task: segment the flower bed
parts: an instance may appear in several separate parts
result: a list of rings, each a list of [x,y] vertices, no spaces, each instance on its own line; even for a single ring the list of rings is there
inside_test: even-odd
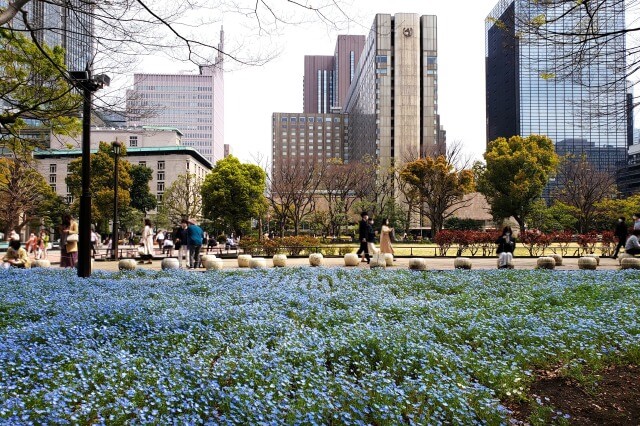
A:
[[[525,395],[533,369],[577,362],[587,365],[609,360],[637,363],[640,359],[640,285],[635,272],[462,271],[428,272],[297,268],[203,273],[138,271],[125,273],[98,273],[86,280],[75,277],[73,271],[48,270],[3,272],[0,304],[0,422],[15,424],[195,423],[250,424],[285,423],[390,424],[436,424],[505,423],[509,413],[500,401]]]

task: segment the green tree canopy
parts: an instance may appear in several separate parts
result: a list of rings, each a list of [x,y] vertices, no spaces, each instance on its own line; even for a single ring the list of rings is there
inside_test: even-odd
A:
[[[532,135],[527,137],[515,136],[508,139],[504,138],[499,138],[489,143],[488,149],[484,155],[486,165],[479,178],[478,189],[487,199],[491,207],[491,212],[495,219],[501,220],[512,216],[524,230],[525,219],[531,212],[535,201],[540,198],[541,194],[551,175],[556,169],[558,162],[553,143],[548,137],[540,135]]]
[[[6,28],[0,28],[0,67],[2,74],[0,81],[0,101],[4,106],[0,112],[0,125],[5,132],[16,135],[24,125],[24,119],[36,119],[52,127],[57,134],[64,134],[79,130],[79,122],[77,112],[82,98],[71,91],[71,87],[65,79],[59,76],[65,72],[64,51],[61,47],[50,48],[43,44],[39,47],[23,35]]]
[[[150,191],[149,183],[153,177],[153,170],[150,168],[143,165],[131,165],[130,170],[130,175],[132,182],[130,190],[131,206],[141,212],[145,215],[148,211],[156,208],[157,204],[156,198]]]
[[[180,224],[181,219],[186,218],[201,218],[202,214],[202,182],[193,174],[184,174],[178,176],[171,186],[166,189],[163,196],[163,200],[159,210],[160,216],[165,216],[170,224],[175,226]]]
[[[446,219],[451,216],[464,205],[462,196],[474,190],[473,171],[464,169],[459,171],[449,162],[445,156],[441,155],[437,157],[426,157],[407,163],[400,173],[401,178],[416,189],[419,193],[426,208],[426,215],[431,222],[434,235],[442,229]]]
[[[237,232],[243,230],[250,219],[260,216],[267,209],[267,203],[264,194],[266,187],[266,174],[262,168],[256,165],[241,163],[236,157],[230,156],[217,162],[216,165],[206,177],[202,187],[203,213],[204,217],[213,221],[221,220],[233,230]]]
[[[115,163],[113,151],[111,145],[105,142],[100,142],[98,151],[91,155],[91,182],[90,189],[92,196],[92,216],[93,222],[98,224],[103,231],[108,231],[107,226],[113,215],[114,181],[114,169]],[[131,200],[129,191],[132,184],[130,173],[131,164],[127,161],[120,158],[118,176],[118,202],[120,206],[128,206]],[[76,212],[79,208],[79,202],[82,188],[81,171],[82,159],[78,158],[70,162],[68,168],[69,172],[66,182],[75,200],[72,209]],[[126,155],[126,147],[122,146],[122,156]]]

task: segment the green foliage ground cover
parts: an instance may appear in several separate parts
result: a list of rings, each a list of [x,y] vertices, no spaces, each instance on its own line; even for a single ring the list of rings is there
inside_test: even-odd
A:
[[[294,268],[206,273],[98,273],[84,281],[70,271],[42,270],[3,272],[0,308],[0,423],[17,424],[166,424],[170,423],[253,424],[506,424],[510,414],[500,401],[525,397],[534,369],[561,366],[590,366],[640,361],[640,285],[635,272],[611,271],[465,271],[431,272]]]

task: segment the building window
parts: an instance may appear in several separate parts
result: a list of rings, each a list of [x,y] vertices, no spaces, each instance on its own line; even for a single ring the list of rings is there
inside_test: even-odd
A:
[[[57,171],[57,164],[50,164],[50,168],[49,169],[50,173],[56,173]]]
[[[163,192],[165,188],[165,183],[163,182],[157,182],[157,191],[159,192]]]
[[[69,194],[67,194],[66,199],[66,203],[68,204],[72,204],[74,200],[73,196]]]
[[[129,139],[129,146],[132,147],[137,147],[138,145],[138,136],[130,136]]]
[[[57,192],[57,189],[55,184],[50,184],[50,186],[53,192]]]
[[[157,198],[157,202],[160,204],[162,203],[163,199],[163,193],[157,193],[156,198]]]
[[[55,174],[50,174],[49,177],[49,182],[50,184],[54,184],[56,183],[57,175]]]
[[[158,161],[157,164],[157,170],[165,170],[165,161]]]
[[[160,181],[164,181],[165,179],[165,175],[164,171],[158,171],[157,174],[157,180]]]
[[[138,165],[139,164],[141,166],[147,167],[146,166],[146,161],[139,161]]]

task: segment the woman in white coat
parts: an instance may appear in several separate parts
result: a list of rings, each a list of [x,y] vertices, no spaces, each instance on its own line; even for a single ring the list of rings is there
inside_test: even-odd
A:
[[[145,226],[142,232],[141,241],[143,247],[142,260],[138,263],[144,263],[146,259],[146,264],[151,264],[152,262],[154,247],[153,228],[150,219],[146,218],[144,222],[145,222]]]

